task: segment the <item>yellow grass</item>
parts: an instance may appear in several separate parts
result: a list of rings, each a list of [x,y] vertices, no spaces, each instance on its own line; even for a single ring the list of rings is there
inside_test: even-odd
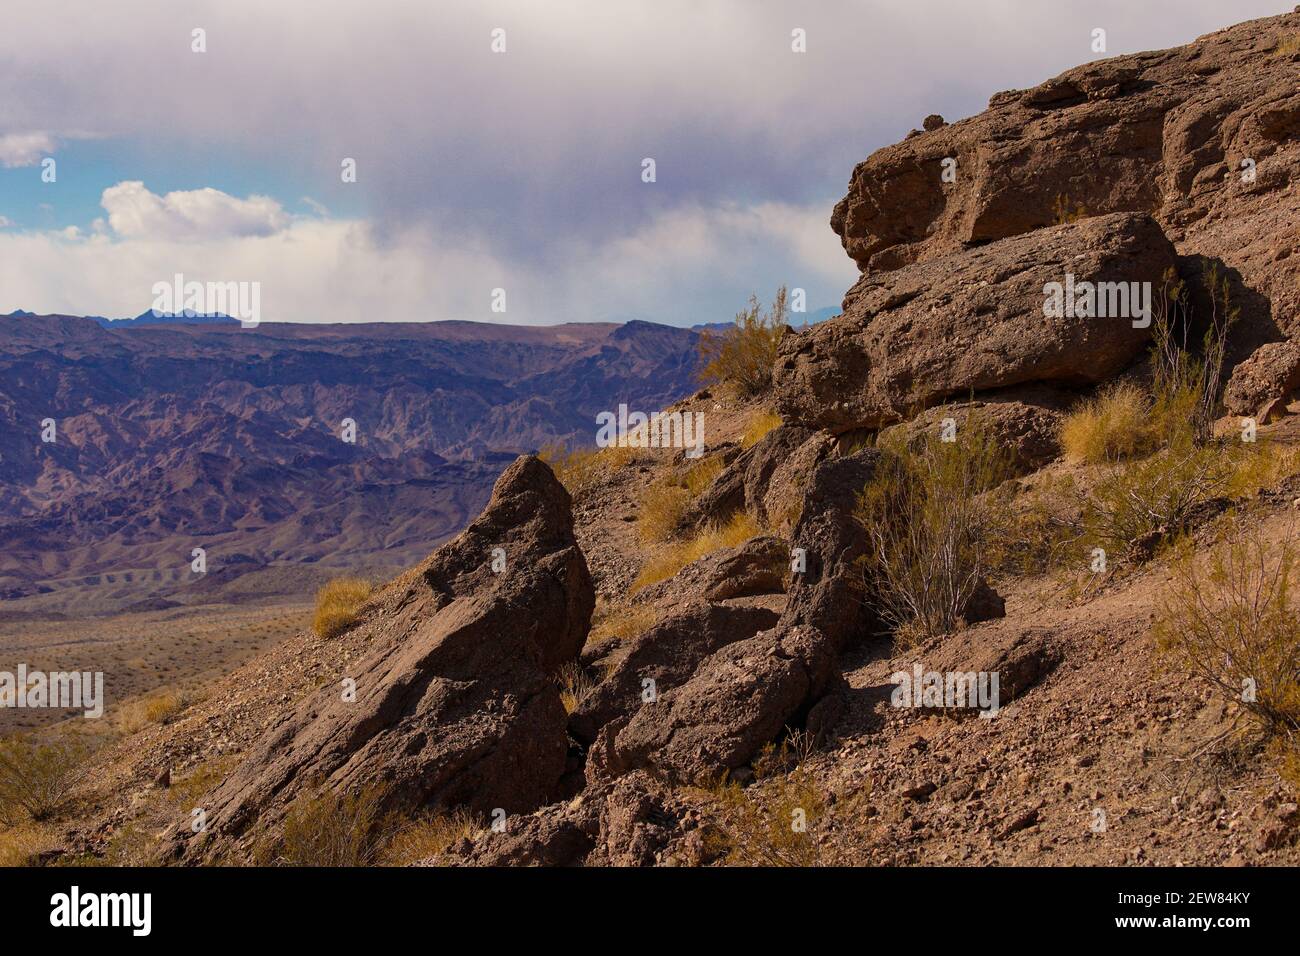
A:
[[[330,581],[318,591],[312,630],[321,638],[331,638],[339,635],[357,622],[359,608],[373,591],[370,582],[356,578],[339,578]]]
[[[633,459],[635,448],[615,446],[603,448],[587,448],[570,451],[559,445],[549,445],[538,451],[538,457],[551,467],[557,478],[572,496],[590,487],[614,470],[627,464]]]
[[[647,562],[632,586],[633,592],[649,585],[674,577],[682,568],[704,556],[719,550],[737,546],[762,532],[755,519],[746,512],[738,512],[725,525],[711,527],[682,542],[672,544]]]
[[[613,637],[623,641],[638,636],[649,628],[656,622],[658,615],[654,609],[643,605],[634,605],[623,602],[612,605],[599,600],[593,619],[593,624],[586,643],[591,644]]]
[[[166,722],[183,708],[185,702],[181,694],[173,692],[160,692],[147,697],[127,702],[120,709],[115,723],[121,732],[128,734],[136,733],[148,726]]]
[[[46,830],[35,824],[28,822],[23,822],[12,826],[0,826],[0,867],[22,867],[32,865],[34,856],[51,846],[51,837]]]
[[[480,827],[472,814],[462,808],[453,812],[424,819],[411,821],[400,827],[381,857],[382,864],[389,866],[405,866],[437,856],[445,851],[461,839],[472,836]]]
[[[756,444],[770,432],[782,424],[782,419],[776,413],[766,409],[760,409],[753,414],[748,421],[741,442],[742,448],[748,449]]]
[[[1135,385],[1120,383],[1108,388],[1084,403],[1065,418],[1061,426],[1060,441],[1066,456],[1076,462],[1097,463],[1135,456],[1153,451],[1159,445],[1158,425],[1151,403],[1142,390]]]

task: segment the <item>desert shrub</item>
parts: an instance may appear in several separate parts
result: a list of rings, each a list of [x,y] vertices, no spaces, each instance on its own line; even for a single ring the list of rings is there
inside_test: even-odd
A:
[[[372,592],[372,585],[364,579],[344,577],[329,581],[318,591],[312,629],[319,637],[328,639],[339,635],[357,622],[359,609]]]
[[[876,474],[861,494],[857,514],[871,545],[864,560],[869,581],[877,595],[884,618],[906,644],[953,630],[977,585],[992,569],[995,553],[992,546],[1004,525],[1005,508],[992,492],[1010,474],[1008,455],[977,425],[960,428],[955,441],[947,442],[932,434],[912,443],[890,442]]]
[[[272,847],[264,846],[259,853],[259,862],[270,865],[336,867],[372,865],[376,863],[396,828],[391,817],[382,811],[382,798],[379,789],[373,787],[344,795],[328,788],[301,794],[292,803],[285,818],[281,837]]]
[[[577,661],[571,661],[562,666],[556,676],[560,691],[561,701],[567,714],[573,714],[595,687],[597,683]]]
[[[462,839],[473,835],[479,828],[479,822],[468,810],[459,809],[449,813],[406,821],[398,827],[390,842],[381,854],[381,864],[389,866],[405,866],[437,856]]]
[[[682,568],[706,555],[725,548],[735,547],[762,532],[755,519],[746,512],[737,512],[725,524],[712,526],[683,541],[671,543],[646,563],[632,586],[633,593],[643,587],[674,577]]]
[[[25,815],[36,821],[48,819],[58,813],[66,804],[76,783],[89,749],[82,741],[71,739],[42,742],[28,736],[16,735],[0,741],[0,821],[17,824]]]
[[[1150,557],[1158,546],[1182,534],[1197,511],[1214,499],[1226,496],[1237,470],[1240,452],[1237,447],[1215,444],[1200,446],[1186,438],[1141,461],[1118,463],[1097,482],[1083,504],[1083,523],[1090,540],[1108,551],[1124,553],[1140,561]]]
[[[769,743],[753,764],[754,780],[747,789],[726,778],[705,792],[715,805],[718,817],[707,838],[709,852],[728,865],[805,867],[826,863],[816,838],[817,827],[826,817],[828,805],[822,790],[804,761],[791,751],[789,742],[783,741],[779,749]]]
[[[1159,294],[1153,297],[1152,325],[1154,385],[1157,412],[1172,433],[1189,424],[1194,442],[1203,443],[1209,440],[1219,405],[1229,329],[1239,320],[1240,310],[1232,305],[1228,279],[1219,272],[1217,264],[1208,264],[1203,274],[1203,283],[1211,308],[1196,354],[1191,347],[1193,320],[1188,287],[1172,268],[1165,272]]]
[[[1016,575],[1027,575],[1061,568],[1080,551],[1083,532],[1080,526],[1079,494],[1073,478],[1068,475],[1054,476],[1049,474],[1039,477],[1035,484],[1019,491],[1014,500],[1008,502],[1005,533],[996,536],[989,543],[991,565],[998,571]]]
[[[1106,388],[1074,410],[1063,420],[1060,431],[1061,448],[1069,459],[1094,464],[1148,454],[1160,446],[1161,439],[1151,400],[1139,386],[1128,383],[1116,383]]]
[[[1268,731],[1294,738],[1300,728],[1300,608],[1293,606],[1297,556],[1296,540],[1290,531],[1278,541],[1270,541],[1257,526],[1251,533],[1234,523],[1220,542],[1200,561],[1188,547],[1172,565],[1172,582],[1163,599],[1154,629],[1158,648],[1181,668],[1206,681],[1226,699],[1236,702]]]
[[[774,412],[766,409],[759,409],[750,416],[741,440],[741,447],[747,449],[756,444],[769,433],[783,424],[781,417]]]
[[[186,702],[182,694],[170,691],[165,691],[125,703],[119,710],[116,720],[118,730],[126,734],[135,733],[150,725],[168,722],[174,716],[184,707]]]
[[[687,467],[683,479],[686,489],[692,498],[697,497],[709,487],[723,470],[724,466],[721,458],[716,456],[698,460]]]
[[[623,446],[611,446],[603,448],[582,448],[570,450],[561,445],[551,444],[538,451],[538,457],[550,466],[556,477],[572,496],[592,486],[616,469],[630,462],[634,455],[634,449]]]
[[[700,334],[698,348],[703,363],[700,373],[702,381],[730,384],[740,395],[755,395],[769,389],[778,345],[787,328],[787,289],[783,285],[777,292],[771,308],[764,314],[756,296],[751,296],[748,307],[736,315],[734,326],[721,333],[706,330]]]

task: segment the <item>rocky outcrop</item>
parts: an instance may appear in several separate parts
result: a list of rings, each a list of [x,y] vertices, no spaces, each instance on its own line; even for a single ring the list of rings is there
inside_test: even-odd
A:
[[[880,454],[870,448],[851,456],[827,459],[814,470],[793,542],[803,560],[785,612],[775,626],[751,638],[727,645],[702,662],[689,681],[640,706],[626,722],[607,723],[589,757],[589,771],[598,776],[615,776],[640,768],[676,781],[703,783],[746,764],[763,746],[802,721],[837,679],[836,657],[850,638],[867,633],[869,617],[863,578],[856,559],[865,551],[865,537],[854,516],[857,496],[875,472]]]
[[[798,456],[804,445],[820,445],[813,432],[804,428],[780,426],[770,432],[751,447],[732,459],[718,476],[692,504],[682,519],[683,526],[692,527],[723,523],[735,513],[744,510],[749,512],[762,524],[768,523],[767,495],[779,471],[788,479],[790,462],[796,458],[804,462],[809,455]]]
[[[946,420],[951,418],[957,433],[970,426],[978,427],[1000,448],[1006,451],[1010,467],[1017,473],[1024,474],[1037,469],[1060,455],[1059,432],[1063,414],[1076,399],[1075,394],[1045,386],[1026,386],[988,394],[978,399],[950,403],[928,409],[910,421],[887,427],[880,432],[880,442],[887,447],[898,439],[914,449],[927,438],[942,437]]]
[[[601,726],[631,713],[644,704],[646,693],[661,694],[681,684],[693,674],[701,662],[720,648],[747,638],[774,625],[779,617],[775,612],[762,607],[730,606],[696,600],[681,607],[632,640],[606,676],[582,701],[570,718],[569,729],[574,738],[585,745],[593,742]]]
[[[670,579],[644,587],[637,594],[637,601],[664,606],[674,606],[693,600],[721,601],[733,598],[782,593],[785,589],[785,580],[789,567],[789,544],[774,535],[760,535],[732,548],[723,549],[704,556],[688,565]]]
[[[1236,366],[1224,392],[1224,405],[1231,414],[1255,418],[1260,425],[1267,422],[1272,414],[1280,410],[1288,396],[1300,388],[1300,341],[1290,340],[1266,344],[1258,349],[1250,358]]]
[[[1163,273],[1175,265],[1174,250],[1152,219],[1141,215],[1104,216],[1046,229],[886,273],[865,274],[846,296],[844,316],[784,337],[774,370],[777,411],[790,423],[837,432],[876,428],[907,419],[927,407],[952,397],[1029,383],[1083,385],[1103,381],[1124,369],[1144,351],[1150,330],[1134,315],[1134,302],[1115,316],[1119,299],[1098,296],[1098,307],[1085,315],[1080,294],[1072,306],[1063,287],[1063,315],[1045,315],[1048,284],[1152,282],[1154,297]],[[1107,317],[1100,317],[1102,297],[1106,302]]]
[[[1300,324],[1300,195],[1293,186],[1300,176],[1300,92],[1294,82],[1300,58],[1292,40],[1300,27],[1300,12],[1236,25],[1175,49],[1104,58],[1068,71],[1032,89],[994,94],[985,113],[947,125],[927,124],[927,131],[876,152],[854,169],[846,195],[836,207],[830,221],[848,253],[865,272],[875,273],[948,258],[974,246],[1030,233],[1069,218],[1129,212],[1153,215],[1183,256],[1219,261],[1238,277],[1236,303],[1244,307],[1241,334],[1256,338],[1251,348]]]
[[[373,637],[373,651],[338,679],[351,681],[354,694],[332,682],[270,730],[231,777],[198,804],[206,811],[207,832],[196,835],[185,829],[171,836],[172,852],[188,861],[246,856],[283,816],[295,797],[318,787],[378,792],[385,808],[437,812],[461,806],[485,813],[499,807],[512,814],[529,810],[552,798],[567,764],[566,716],[552,672],[576,656],[587,634],[595,595],[583,556],[574,541],[569,496],[545,464],[532,456],[518,459],[497,481],[489,507],[460,536],[433,554],[423,565],[391,585],[363,625]],[[505,570],[496,573],[492,566],[497,547],[505,554]]]

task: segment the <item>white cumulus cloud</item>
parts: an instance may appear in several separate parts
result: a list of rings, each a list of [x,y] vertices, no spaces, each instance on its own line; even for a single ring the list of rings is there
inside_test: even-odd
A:
[[[283,229],[289,222],[289,217],[279,202],[268,197],[256,195],[241,199],[210,187],[195,190],[175,191],[160,196],[152,192],[141,181],[123,181],[104,190],[101,202],[108,215],[108,223],[116,235],[127,238],[148,238],[178,240],[195,240],[228,237],[269,236]]]
[[[38,132],[8,133],[0,134],[0,167],[13,168],[37,165],[42,158],[51,154],[55,149],[55,139],[48,133]]]

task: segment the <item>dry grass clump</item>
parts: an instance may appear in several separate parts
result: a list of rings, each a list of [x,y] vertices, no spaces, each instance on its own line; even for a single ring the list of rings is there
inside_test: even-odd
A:
[[[703,793],[716,805],[717,818],[706,839],[709,852],[726,865],[800,867],[828,864],[827,853],[816,840],[819,825],[825,822],[829,808],[824,792],[806,763],[793,752],[789,741],[783,741],[779,750],[769,743],[753,764],[754,780],[747,789],[726,778]]]
[[[583,701],[595,688],[597,683],[576,660],[565,664],[555,676],[560,689],[561,701],[567,714],[573,714],[579,707]]]
[[[1258,525],[1248,532],[1234,522],[1217,545],[1199,560],[1189,546],[1173,564],[1173,580],[1164,597],[1153,632],[1159,649],[1177,666],[1210,684],[1222,697],[1240,706],[1265,732],[1282,737],[1294,753],[1300,738],[1300,613],[1295,601],[1298,548],[1291,528],[1278,540],[1269,539]]]
[[[651,484],[642,495],[637,529],[641,540],[649,544],[655,544],[669,540],[677,534],[682,518],[691,502],[708,488],[723,470],[722,460],[716,456],[699,460]]]
[[[360,608],[373,591],[371,583],[359,578],[344,577],[328,581],[317,593],[313,629],[317,636],[326,639],[332,638],[344,632],[358,621]]]
[[[701,381],[729,384],[742,396],[760,394],[769,388],[778,345],[787,330],[787,288],[783,285],[777,292],[771,308],[764,314],[756,296],[751,296],[748,307],[735,315],[735,325],[721,334],[708,331],[701,332],[698,347],[703,364],[700,373]]]
[[[1300,33],[1295,33],[1282,38],[1275,49],[1275,55],[1281,57],[1290,57],[1300,53]]]
[[[34,865],[37,855],[51,847],[54,834],[31,822],[23,822],[12,825],[0,825],[0,867],[22,867]]]
[[[262,844],[257,853],[259,865],[335,867],[349,867],[373,865],[377,862],[397,829],[392,817],[382,812],[382,796],[378,788],[370,787],[358,792],[342,794],[328,788],[322,788],[313,793],[302,793],[293,801],[285,818],[280,840]]]
[[[20,823],[25,817],[38,822],[53,817],[67,804],[89,752],[88,746],[82,741],[71,738],[42,742],[25,735],[16,735],[0,741],[0,821],[12,825]]]
[[[119,710],[116,719],[116,725],[119,731],[125,734],[133,734],[151,725],[169,722],[187,703],[182,694],[170,691],[165,691],[125,703]]]
[[[706,555],[725,548],[735,547],[760,534],[761,530],[756,520],[746,512],[738,512],[726,524],[710,527],[683,541],[671,543],[661,552],[646,563],[631,588],[632,592],[652,584],[674,577],[682,568]]]
[[[1141,388],[1131,383],[1115,383],[1081,405],[1063,420],[1060,432],[1060,444],[1067,458],[1083,463],[1094,464],[1131,458],[1151,453],[1159,447],[1160,441],[1151,400]]]
[[[621,640],[627,640],[638,636],[656,623],[659,615],[653,608],[621,601],[612,604],[598,598],[591,628],[586,643],[590,645],[612,637]]]
[[[759,409],[750,416],[741,440],[741,447],[745,449],[751,448],[769,433],[783,424],[781,417],[771,410],[765,409]]]
[[[1007,508],[990,493],[1010,474],[1008,458],[997,442],[976,425],[960,428],[955,441],[946,442],[932,435],[917,443],[892,442],[875,475],[861,495],[857,515],[870,540],[870,551],[864,561],[884,617],[902,643],[912,643],[954,630],[971,595],[992,569],[996,556],[995,546],[1006,527]]]
[[[479,821],[468,810],[458,809],[450,813],[409,821],[399,827],[391,841],[381,854],[380,863],[387,866],[405,866],[440,855],[460,840],[471,836],[480,829]]]
[[[561,445],[553,444],[540,449],[537,456],[552,469],[556,477],[571,495],[575,495],[602,480],[612,472],[633,460],[635,448],[620,446],[611,446],[603,448],[581,448],[570,451]]]

